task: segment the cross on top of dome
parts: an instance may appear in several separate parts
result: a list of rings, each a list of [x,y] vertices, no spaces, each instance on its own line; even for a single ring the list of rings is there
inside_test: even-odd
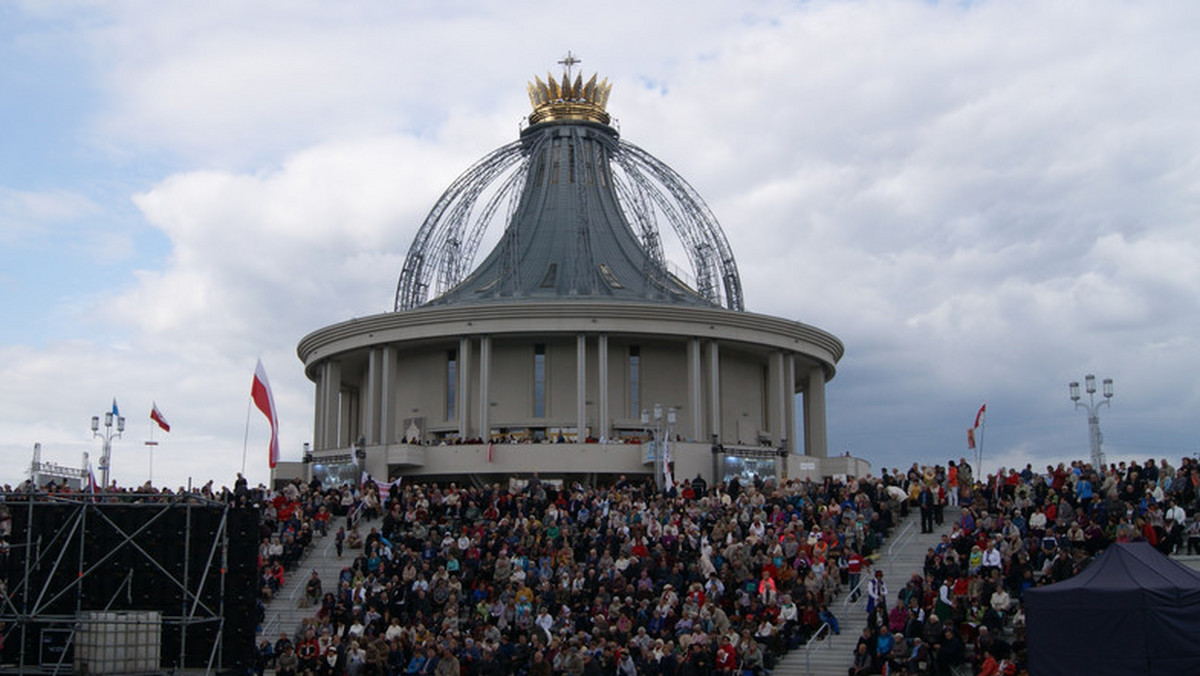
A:
[[[575,76],[573,67],[582,62],[569,50],[567,55],[556,63],[565,67],[561,81],[549,74],[545,82],[535,75],[535,81],[528,84],[527,88],[533,110],[528,120],[532,124],[556,120],[586,120],[608,125],[611,119],[605,110],[611,86],[606,78],[598,82],[595,74],[585,83],[581,74]]]

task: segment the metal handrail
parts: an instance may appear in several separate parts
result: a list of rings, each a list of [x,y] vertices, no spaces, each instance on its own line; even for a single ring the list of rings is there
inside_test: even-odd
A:
[[[843,603],[843,607],[847,610],[858,605],[866,596],[864,589],[864,585],[869,581],[869,576],[860,576],[860,580],[848,593]]]
[[[347,516],[347,526],[352,527],[356,526],[360,520],[365,508],[366,501],[364,499],[358,501],[357,505],[351,510]]]
[[[898,547],[901,551],[910,544],[911,540],[915,538],[916,534],[913,530],[914,523],[910,522],[901,533],[888,548],[887,553],[888,560],[887,569],[889,576],[892,571],[892,563]]]
[[[271,634],[270,630],[272,625],[279,624],[281,620],[281,613],[277,611],[263,624],[258,634],[263,637],[269,637]]]
[[[302,578],[297,580],[296,584],[288,598],[289,602],[294,606],[298,594],[305,589],[307,584],[301,575],[296,575],[297,578]]]
[[[833,631],[828,622],[823,622],[818,629],[805,645],[806,674],[811,676],[812,670],[811,664],[812,644],[824,637],[823,634]]]

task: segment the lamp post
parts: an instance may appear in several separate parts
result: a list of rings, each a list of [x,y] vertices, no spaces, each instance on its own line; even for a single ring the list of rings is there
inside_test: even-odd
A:
[[[101,429],[100,416],[92,416],[91,421],[91,429],[94,438],[100,438],[102,442],[102,452],[99,463],[101,472],[101,490],[107,490],[109,486],[109,477],[111,458],[112,444],[113,438],[121,438],[125,428],[125,417],[118,415],[114,416],[113,412],[106,412],[103,416],[103,429]]]
[[[664,443],[673,433],[674,426],[676,422],[676,410],[674,406],[666,410],[665,420],[667,427],[664,435],[664,407],[656,402],[652,412],[644,409],[641,412],[641,421],[643,428],[652,433],[652,446],[654,454],[655,482],[656,488],[660,491],[664,490],[665,480],[665,463],[669,461],[665,456],[664,449]],[[652,420],[654,424],[653,428],[649,428]]]
[[[677,420],[676,407],[671,407],[667,409],[666,418],[666,433],[661,444],[664,449],[662,465],[660,468],[661,478],[664,490],[669,490],[672,486],[666,486],[667,473],[670,468],[669,464],[672,460],[670,448],[670,444],[673,443],[675,426]],[[672,475],[672,483],[674,483],[674,479]]]
[[[1091,461],[1093,466],[1101,471],[1105,464],[1105,458],[1101,448],[1102,436],[1099,425],[1098,410],[1101,405],[1109,405],[1113,394],[1113,379],[1105,378],[1102,382],[1102,392],[1103,399],[1096,401],[1093,395],[1097,392],[1096,379],[1093,374],[1086,374],[1084,390],[1089,395],[1086,403],[1081,401],[1080,387],[1077,381],[1069,383],[1070,398],[1075,404],[1076,408],[1086,410],[1088,415]]]

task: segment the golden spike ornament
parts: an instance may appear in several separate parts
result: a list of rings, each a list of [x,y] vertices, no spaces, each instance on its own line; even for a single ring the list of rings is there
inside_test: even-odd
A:
[[[606,111],[607,102],[612,86],[606,78],[598,82],[596,73],[585,82],[581,72],[572,79],[571,68],[580,61],[568,52],[568,57],[559,63],[564,63],[564,72],[560,81],[550,73],[545,81],[538,76],[526,86],[533,112],[528,118],[531,124],[557,120],[584,120],[609,125],[611,120]]]

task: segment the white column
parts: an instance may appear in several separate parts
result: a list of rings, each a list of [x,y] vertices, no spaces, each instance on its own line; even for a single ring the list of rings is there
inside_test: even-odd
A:
[[[818,365],[811,368],[809,372],[803,399],[805,446],[805,455],[823,458],[827,457],[827,447],[825,409],[825,375],[822,367]]]
[[[711,340],[709,344],[709,370],[710,400],[709,404],[710,434],[715,434],[719,440],[723,440],[721,426],[720,376],[719,357],[719,348],[717,340]]]
[[[338,417],[339,421],[337,442],[335,448],[347,448],[356,440],[356,436],[359,426],[357,422],[360,413],[359,398],[359,393],[353,390],[339,387],[338,407],[339,411]]]
[[[782,352],[772,352],[769,356],[767,384],[768,399],[767,403],[768,411],[767,419],[773,445],[778,446],[786,435],[785,428],[784,398],[783,357]]]
[[[459,377],[456,408],[459,420],[459,435],[465,441],[470,435],[469,395],[470,387],[470,365],[471,341],[469,337],[461,337],[459,343]]]
[[[580,332],[577,336],[577,362],[576,366],[577,388],[577,443],[581,443],[585,440],[587,423],[586,412],[586,335]]]
[[[325,416],[325,396],[324,389],[326,381],[326,363],[322,362],[315,368],[316,379],[314,385],[314,423],[312,439],[312,448],[316,450],[323,447]]]
[[[363,418],[364,428],[362,433],[367,445],[373,445],[379,443],[379,428],[378,424],[380,366],[379,361],[380,357],[378,348],[369,348],[367,371],[364,384],[363,411]]]
[[[341,417],[341,408],[339,404],[341,392],[341,363],[334,360],[329,360],[326,365],[327,374],[325,380],[325,422],[324,449],[338,448],[339,430],[345,424]]]
[[[381,348],[380,367],[380,392],[379,399],[380,419],[379,423],[380,431],[380,443],[391,444],[395,442],[394,417],[393,408],[395,404],[395,374],[394,353],[392,347],[388,345]]]
[[[595,433],[597,437],[611,438],[611,432],[609,410],[609,385],[608,338],[606,332],[598,335],[598,382],[597,429]]]
[[[795,403],[796,383],[795,370],[796,366],[794,353],[790,353],[785,356],[784,362],[785,398],[785,426],[786,450],[790,453],[795,453],[797,446],[797,438],[795,414]]]
[[[704,423],[705,418],[702,401],[703,378],[701,365],[702,357],[700,338],[689,338],[687,345],[688,379],[687,385],[688,391],[688,415],[691,421],[691,428],[689,436],[693,441],[708,442],[710,438],[704,433],[705,428]]]
[[[480,371],[479,388],[480,392],[479,405],[480,437],[485,444],[490,442],[490,396],[489,392],[491,349],[491,341],[490,336],[485,335],[480,338],[480,362],[479,367]]]

